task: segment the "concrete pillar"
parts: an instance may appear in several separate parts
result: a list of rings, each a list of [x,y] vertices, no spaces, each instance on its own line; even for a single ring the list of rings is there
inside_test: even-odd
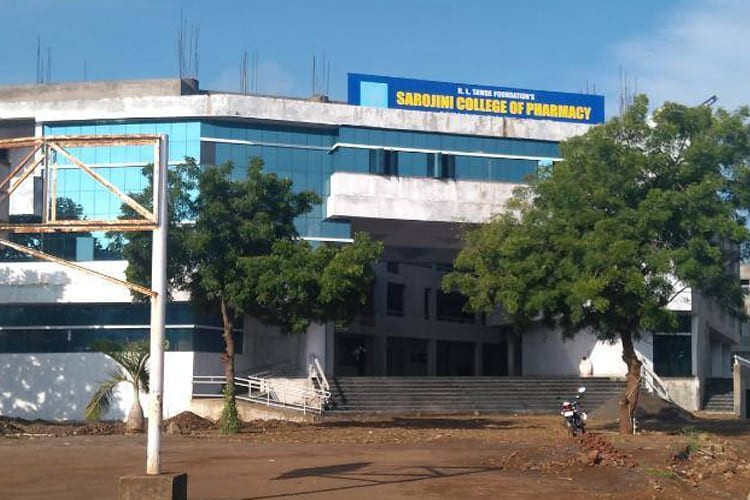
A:
[[[703,375],[699,359],[701,353],[699,339],[703,334],[703,326],[698,319],[698,315],[693,315],[692,320],[691,350],[692,375],[701,378]],[[694,296],[692,300],[696,300]]]
[[[483,345],[480,341],[474,344],[474,376],[481,376],[483,367],[482,366],[482,357]]]
[[[379,376],[385,376],[387,372],[387,338],[382,332],[378,332],[374,339],[374,375]]]
[[[325,361],[324,368],[327,374],[331,375],[334,374],[335,358],[334,359],[335,351],[335,326],[333,322],[329,322],[326,324],[325,335]]]
[[[427,348],[427,376],[437,376],[437,341],[434,339],[428,339]]]
[[[745,406],[743,399],[744,393],[743,395],[741,367],[739,363],[735,362],[733,365],[733,393],[734,411],[735,415],[741,418],[747,418],[748,416],[744,414]]]
[[[311,323],[306,332],[302,338],[303,347],[301,351],[299,362],[303,372],[307,375],[309,366],[312,361],[313,357],[317,357],[323,368],[328,374],[327,361],[327,337],[328,325],[320,323]]]
[[[515,336],[508,335],[506,339],[507,345],[507,357],[508,375],[512,376],[516,375],[516,369],[515,362],[516,358],[515,353],[518,348],[516,338]]]
[[[733,377],[733,356],[730,344],[724,344],[723,355],[722,360],[722,364],[724,376]]]

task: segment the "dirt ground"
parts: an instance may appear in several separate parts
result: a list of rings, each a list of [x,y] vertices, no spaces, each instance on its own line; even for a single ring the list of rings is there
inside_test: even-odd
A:
[[[166,422],[161,455],[163,472],[187,472],[189,499],[274,499],[279,498],[344,499],[441,499],[570,497],[593,498],[663,499],[720,498],[745,499],[750,491],[750,422],[730,419],[684,417],[672,414],[669,418],[645,418],[637,436],[616,435],[614,422],[606,419],[606,409],[592,413],[588,434],[581,438],[569,437],[557,416],[472,415],[324,418],[315,423],[250,422],[235,436],[220,436],[214,424],[187,412]],[[0,499],[116,499],[118,477],[145,472],[146,438],[142,435],[124,435],[121,423],[60,424],[0,418]]]

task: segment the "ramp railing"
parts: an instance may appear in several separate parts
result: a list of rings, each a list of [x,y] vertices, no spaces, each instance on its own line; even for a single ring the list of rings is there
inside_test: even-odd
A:
[[[330,392],[326,390],[273,379],[250,376],[246,377],[235,377],[234,382],[236,389],[236,399],[262,404],[271,407],[283,408],[301,412],[305,414],[309,412],[319,413],[323,411],[324,402],[330,398]],[[223,376],[193,376],[193,397],[200,398],[218,398],[223,397],[222,391],[227,379]],[[206,389],[213,386],[215,390]]]
[[[654,394],[667,401],[671,401],[668,389],[666,385],[660,377],[658,376],[644,357],[637,353],[636,355],[641,362],[641,377],[642,383],[650,393]]]

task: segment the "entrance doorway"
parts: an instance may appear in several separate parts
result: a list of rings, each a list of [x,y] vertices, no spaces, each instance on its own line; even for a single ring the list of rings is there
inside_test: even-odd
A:
[[[482,345],[482,376],[505,376],[509,375],[508,364],[508,345],[506,341],[501,343],[493,344],[486,343]]]
[[[365,376],[373,373],[372,360],[372,338],[364,335],[349,334],[345,335],[337,335],[334,356],[334,373],[339,376]]]
[[[428,372],[427,356],[428,343],[426,340],[394,337],[387,338],[387,376],[426,376]]]
[[[437,359],[436,374],[439,376],[471,376],[475,375],[474,353],[476,344],[469,342],[445,341],[437,341]]]

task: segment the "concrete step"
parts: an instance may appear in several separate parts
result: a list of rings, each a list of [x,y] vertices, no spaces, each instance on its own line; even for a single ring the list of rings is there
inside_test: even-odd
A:
[[[335,411],[355,413],[359,412],[368,413],[426,412],[441,413],[476,411],[488,413],[556,413],[562,401],[575,397],[577,387],[586,386],[587,392],[582,401],[582,407],[595,407],[620,393],[624,384],[621,380],[607,378],[549,377],[341,377],[332,379],[331,387],[333,398],[338,403]]]
[[[705,382],[703,405],[703,410],[711,412],[732,413],[734,409],[733,379],[729,378],[708,378]]]

